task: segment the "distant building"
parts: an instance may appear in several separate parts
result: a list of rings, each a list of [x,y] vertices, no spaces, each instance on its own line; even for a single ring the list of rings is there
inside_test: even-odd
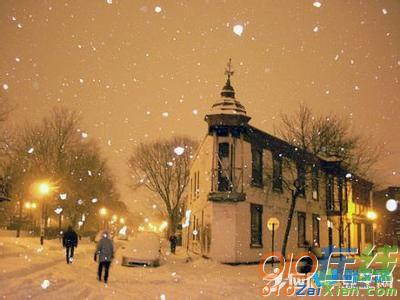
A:
[[[373,243],[372,223],[366,218],[366,213],[371,207],[372,202],[371,195],[372,184],[354,175],[350,175],[337,160],[325,159],[300,150],[284,141],[249,125],[250,116],[247,115],[245,107],[235,98],[235,92],[230,82],[230,74],[228,69],[228,79],[222,90],[220,99],[213,104],[211,110],[205,117],[208,127],[208,131],[198,150],[190,171],[190,180],[187,191],[187,210],[186,217],[191,221],[183,223],[183,246],[189,250],[220,262],[229,263],[257,262],[264,253],[273,249],[280,252],[291,202],[291,191],[286,187],[296,180],[307,183],[305,193],[298,198],[293,219],[286,253],[304,251],[304,240],[323,247],[330,245],[363,248],[368,242]],[[272,222],[274,231],[274,245],[272,245]]]
[[[386,202],[390,199],[397,200],[400,206],[400,186],[392,186],[387,188],[380,191],[376,191],[374,194],[374,208],[378,214],[378,218],[376,230],[376,237],[377,243],[381,244],[385,244],[394,245],[400,246],[400,211],[399,206],[396,211],[391,212],[386,209]]]

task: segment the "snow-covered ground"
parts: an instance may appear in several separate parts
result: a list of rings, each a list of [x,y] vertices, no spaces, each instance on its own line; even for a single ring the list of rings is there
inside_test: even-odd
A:
[[[257,265],[245,265],[233,266],[220,264],[194,255],[188,260],[185,251],[178,247],[178,251],[176,256],[167,253],[167,243],[164,243],[161,266],[157,268],[141,267],[124,267],[119,264],[121,259],[118,253],[111,268],[108,286],[98,281],[96,277],[97,265],[93,260],[95,244],[88,241],[81,241],[77,250],[73,264],[67,265],[65,261],[64,251],[59,240],[45,241],[44,247],[39,246],[39,238],[30,238],[0,237],[0,298],[9,299],[160,299],[260,299],[263,282],[259,276]],[[329,296],[325,299],[376,299],[376,296],[344,297]],[[395,286],[400,294],[399,265],[395,273]],[[122,246],[123,241],[116,241],[116,247]],[[395,297],[381,297],[378,299],[399,299]],[[281,297],[279,299],[296,299],[297,297]],[[311,299],[321,299],[325,297],[317,297]],[[266,299],[277,299],[271,296]]]
[[[259,298],[262,282],[258,275],[257,265],[228,266],[195,256],[187,263],[185,251],[179,248],[176,256],[167,254],[167,251],[163,251],[161,266],[157,268],[131,267],[121,267],[118,254],[112,266],[108,285],[97,281],[96,277],[97,265],[93,260],[94,244],[87,241],[82,241],[77,250],[73,264],[66,265],[63,248],[58,240],[46,241],[44,247],[40,247],[38,238],[22,238],[0,237],[0,297],[7,299],[24,299],[28,298],[45,299],[187,299],[209,299],[224,298],[244,299]]]

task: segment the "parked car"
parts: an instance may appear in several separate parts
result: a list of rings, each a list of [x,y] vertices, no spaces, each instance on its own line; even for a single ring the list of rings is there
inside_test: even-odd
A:
[[[160,265],[161,242],[159,235],[153,232],[140,232],[134,236],[132,240],[125,242],[121,249],[121,254],[122,258],[121,261],[123,266],[143,266],[143,265],[156,267]]]

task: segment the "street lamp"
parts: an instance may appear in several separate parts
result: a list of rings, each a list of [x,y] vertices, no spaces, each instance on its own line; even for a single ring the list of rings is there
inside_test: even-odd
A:
[[[125,224],[125,220],[122,216],[119,221],[121,225],[122,223],[122,225]]]
[[[42,181],[37,183],[37,191],[38,195],[42,198],[41,217],[40,232],[40,243],[42,246],[44,242],[45,228],[45,221],[46,223],[45,216],[45,197],[49,195],[52,189],[50,183],[46,181]]]
[[[100,208],[99,213],[100,215],[103,219],[103,229],[106,229],[106,223],[105,221],[107,220],[105,220],[107,213],[107,209],[105,207],[101,207],[103,208]]]
[[[377,218],[377,213],[374,211],[368,211],[367,214],[367,218],[372,221],[376,220]]]

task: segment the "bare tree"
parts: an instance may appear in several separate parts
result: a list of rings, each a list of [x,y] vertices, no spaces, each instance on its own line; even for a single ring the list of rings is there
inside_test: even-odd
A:
[[[278,135],[289,143],[298,148],[299,150],[324,157],[334,157],[342,161],[345,166],[351,171],[364,176],[377,160],[379,155],[378,149],[370,146],[371,142],[367,145],[362,137],[354,134],[351,130],[349,123],[333,114],[322,116],[315,116],[310,108],[304,105],[300,105],[298,112],[293,115],[283,114],[281,118],[281,123],[277,129]],[[294,169],[290,164],[286,164],[286,168],[290,171],[291,177],[282,179],[285,187],[291,192],[291,205],[289,211],[282,248],[282,254],[285,255],[289,234],[291,229],[292,221],[298,197],[303,193],[306,187],[306,180],[298,181],[298,175],[294,176]]]
[[[74,112],[62,108],[53,110],[51,114],[35,125],[27,123],[15,134],[14,140],[10,145],[10,157],[5,167],[5,181],[12,186],[12,192],[13,198],[18,200],[22,209],[23,202],[31,193],[30,188],[35,181],[42,179],[50,179],[60,193],[67,193],[67,200],[61,201],[56,193],[46,201],[47,207],[52,209],[59,206],[63,207],[65,215],[74,227],[78,224],[78,218],[85,213],[86,220],[95,218],[99,205],[104,205],[111,209],[115,206],[122,207],[118,202],[119,195],[115,190],[113,178],[104,159],[100,156],[100,150],[92,140],[81,137],[79,130],[79,119]],[[97,198],[98,202],[92,203],[92,198]],[[18,214],[22,216],[22,211]]]
[[[352,131],[349,122],[331,113],[326,115],[319,116],[315,116],[311,108],[305,105],[300,105],[298,112],[292,115],[286,114],[282,114],[280,123],[277,128],[277,132],[279,136],[291,144],[301,149],[316,155],[320,155],[326,157],[335,156],[339,158],[348,169],[361,175],[365,176],[373,165],[377,162],[379,155],[378,147],[374,146],[371,140],[356,134]]]
[[[146,144],[141,144],[137,146],[129,160],[129,165],[135,182],[133,188],[145,187],[152,192],[158,195],[165,205],[165,213],[168,218],[169,224],[169,232],[174,234],[180,220],[183,203],[182,197],[189,180],[190,166],[195,150],[197,147],[197,142],[187,137],[175,137],[168,140],[160,140]]]

